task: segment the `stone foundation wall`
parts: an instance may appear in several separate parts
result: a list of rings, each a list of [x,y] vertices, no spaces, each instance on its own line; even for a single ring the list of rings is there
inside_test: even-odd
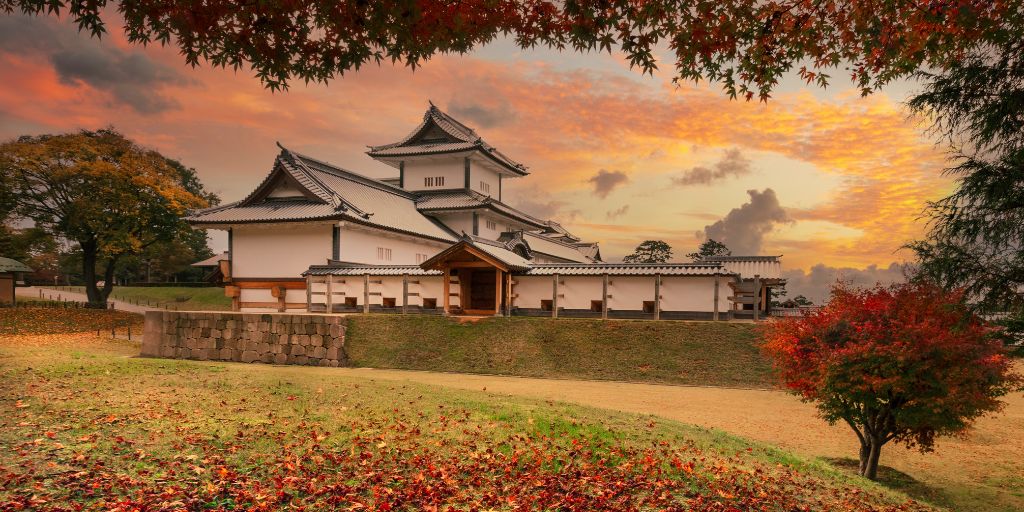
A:
[[[347,360],[344,350],[346,326],[343,317],[322,315],[275,313],[200,312],[146,311],[141,356],[184,359],[324,366],[347,366]]]

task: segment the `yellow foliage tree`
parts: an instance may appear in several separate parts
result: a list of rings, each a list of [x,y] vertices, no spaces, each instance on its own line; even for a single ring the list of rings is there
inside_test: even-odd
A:
[[[181,218],[190,210],[207,206],[218,201],[215,195],[205,192],[194,171],[154,151],[143,148],[112,129],[55,135],[24,136],[0,145],[0,168],[7,177],[6,184],[13,199],[15,215],[34,221],[36,225],[78,245],[82,253],[82,271],[90,304],[103,306],[113,289],[113,277],[118,260],[127,255],[134,254],[159,241],[172,239],[189,227]]]

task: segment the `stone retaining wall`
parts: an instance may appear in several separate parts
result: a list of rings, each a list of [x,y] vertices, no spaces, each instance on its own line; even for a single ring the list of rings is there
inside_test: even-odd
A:
[[[168,358],[324,366],[347,366],[347,358],[344,351],[346,325],[342,317],[321,315],[276,313],[201,312],[146,311],[141,356]]]

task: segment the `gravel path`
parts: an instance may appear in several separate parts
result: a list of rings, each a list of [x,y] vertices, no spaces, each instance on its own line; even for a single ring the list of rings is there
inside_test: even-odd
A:
[[[65,299],[70,301],[87,302],[88,298],[85,294],[81,293],[34,287],[18,287],[15,294],[19,297],[39,299],[40,298],[51,300]],[[118,310],[141,314],[148,310],[157,308],[137,305],[118,300],[109,300],[114,303],[114,308]]]

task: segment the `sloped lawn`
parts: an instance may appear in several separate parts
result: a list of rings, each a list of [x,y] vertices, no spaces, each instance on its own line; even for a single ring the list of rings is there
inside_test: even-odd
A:
[[[821,463],[808,463],[787,454],[712,431],[644,416],[610,413],[592,409],[419,385],[390,383],[349,376],[328,368],[282,367],[133,358],[138,345],[83,334],[0,336],[0,510],[417,510],[922,510],[902,495],[848,476]]]

